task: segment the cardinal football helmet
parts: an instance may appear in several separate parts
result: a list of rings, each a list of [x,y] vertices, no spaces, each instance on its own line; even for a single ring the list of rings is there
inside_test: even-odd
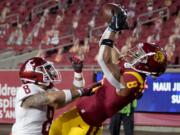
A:
[[[165,51],[160,47],[155,44],[151,43],[138,43],[136,47],[132,48],[128,51],[128,53],[125,58],[127,66],[133,69],[138,72],[143,73],[147,75],[151,75],[156,77],[160,75],[165,72],[165,71],[167,67],[167,56]]]
[[[34,57],[28,60],[21,66],[19,74],[20,78],[21,79],[23,83],[31,82],[34,83],[48,86],[50,83],[57,82],[61,81],[61,77],[60,75],[51,62],[47,61],[42,58],[38,57]]]

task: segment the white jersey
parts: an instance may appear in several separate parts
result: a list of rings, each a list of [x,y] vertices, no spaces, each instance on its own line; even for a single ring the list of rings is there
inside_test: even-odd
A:
[[[52,107],[44,106],[37,108],[25,108],[21,107],[22,101],[29,96],[33,95],[38,93],[45,92],[41,87],[32,83],[28,83],[21,86],[17,91],[15,103],[15,115],[16,121],[13,126],[12,131],[12,135],[44,135],[48,134],[48,132],[53,116],[53,112],[54,114]]]

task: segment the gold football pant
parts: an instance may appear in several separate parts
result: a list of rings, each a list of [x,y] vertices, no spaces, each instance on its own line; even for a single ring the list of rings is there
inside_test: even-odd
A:
[[[76,109],[73,109],[63,114],[54,120],[51,126],[49,135],[101,135],[102,133],[102,127],[99,127],[91,126],[84,122],[80,116]]]

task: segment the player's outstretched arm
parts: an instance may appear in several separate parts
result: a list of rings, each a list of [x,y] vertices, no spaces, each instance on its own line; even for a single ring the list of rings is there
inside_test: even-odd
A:
[[[54,90],[40,93],[33,95],[30,96],[24,99],[22,104],[21,106],[25,108],[33,107],[37,108],[43,105],[48,105],[52,106],[56,108],[59,108],[72,101],[78,97],[83,96],[89,95],[90,94],[92,89],[88,88],[83,88],[74,90],[70,89],[58,90],[56,89],[57,91]]]
[[[121,88],[125,88],[124,87],[121,83],[119,83],[120,76],[119,72],[120,74],[118,67],[117,69],[117,65],[112,62],[112,58],[111,54],[113,47],[113,43],[115,35],[115,33],[111,31],[108,30],[108,27],[103,34],[101,38],[99,51],[98,54],[98,59],[97,59],[100,66],[105,76],[110,83],[116,88],[120,90]],[[109,44],[105,42],[108,41],[112,42],[112,46],[106,45]],[[106,41],[104,41],[105,39]]]
[[[121,10],[115,14],[114,15],[108,27],[104,32],[100,40],[99,44],[100,46],[98,56],[98,62],[100,66],[103,71],[104,74],[108,80],[112,85],[118,89],[124,88],[124,86],[123,85],[119,83],[120,76],[117,74],[118,72],[115,64],[113,64],[112,59],[111,53],[114,43],[115,36],[116,32],[118,32],[123,29],[125,29],[126,24],[127,26],[126,17],[127,15],[124,9],[121,8]]]

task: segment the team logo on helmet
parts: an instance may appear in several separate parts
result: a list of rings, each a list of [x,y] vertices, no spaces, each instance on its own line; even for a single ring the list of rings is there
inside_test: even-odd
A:
[[[154,56],[154,60],[159,63],[161,63],[165,60],[165,56],[164,55],[161,51],[157,51],[155,55]]]
[[[29,60],[25,66],[25,70],[23,71],[33,71],[35,64],[36,63],[32,63],[33,61],[34,60]]]

